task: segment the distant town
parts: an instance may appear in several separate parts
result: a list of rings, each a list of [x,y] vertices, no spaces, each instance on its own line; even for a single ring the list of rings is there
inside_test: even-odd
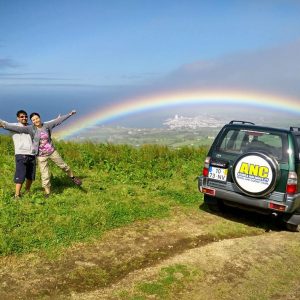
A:
[[[206,127],[215,128],[222,127],[224,124],[224,120],[219,120],[211,116],[206,116],[188,117],[180,116],[176,114],[174,118],[170,118],[166,120],[163,124],[164,125],[171,129],[181,129],[188,128],[186,129],[208,128]]]
[[[201,116],[193,117],[186,117],[176,114],[174,117],[166,119],[158,128],[130,128],[122,126],[109,126],[97,125],[89,128],[79,133],[79,135],[71,137],[72,140],[83,141],[87,140],[95,142],[121,144],[128,144],[139,147],[145,144],[159,144],[179,148],[177,147],[190,146],[201,146],[211,144],[219,130],[225,123],[225,119],[218,118],[205,114]]]

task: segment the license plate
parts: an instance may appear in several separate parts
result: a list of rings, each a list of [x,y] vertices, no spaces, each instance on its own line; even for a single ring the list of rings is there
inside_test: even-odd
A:
[[[226,181],[228,172],[228,169],[221,168],[210,166],[209,169],[209,174],[208,176],[209,178],[221,181]]]

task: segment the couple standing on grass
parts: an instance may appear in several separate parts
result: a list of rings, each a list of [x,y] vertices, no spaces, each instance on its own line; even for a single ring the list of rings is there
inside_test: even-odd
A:
[[[63,160],[55,148],[52,141],[51,136],[52,129],[60,124],[76,113],[74,110],[67,114],[47,122],[42,122],[39,114],[35,112],[29,115],[33,125],[28,125],[28,114],[23,110],[17,111],[17,117],[18,123],[9,123],[0,119],[0,126],[7,130],[14,132],[13,137],[15,152],[15,156],[16,168],[14,180],[16,184],[15,194],[15,198],[20,198],[22,186],[26,178],[26,192],[29,192],[32,182],[35,179],[36,157],[38,162],[41,174],[42,186],[45,192],[45,197],[48,198],[50,194],[51,183],[50,182],[50,172],[48,164],[48,160],[50,159],[69,176],[76,185],[81,185],[81,180],[75,176],[70,168]]]

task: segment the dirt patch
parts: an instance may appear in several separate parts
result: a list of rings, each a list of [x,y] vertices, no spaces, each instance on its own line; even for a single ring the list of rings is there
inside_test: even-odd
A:
[[[78,299],[114,299],[110,297],[116,289],[129,286],[158,270],[162,266],[171,261],[185,261],[193,253],[198,253],[199,248],[206,253],[200,253],[203,264],[210,264],[216,260],[216,255],[223,256],[227,252],[228,259],[222,263],[221,269],[226,271],[222,272],[216,267],[205,271],[208,275],[207,282],[212,284],[222,276],[222,280],[230,282],[237,277],[242,278],[247,268],[247,263],[236,264],[232,262],[229,250],[223,251],[229,245],[239,245],[239,240],[235,234],[226,234],[223,238],[228,239],[227,243],[209,233],[208,227],[220,222],[220,216],[213,215],[205,213],[174,211],[172,217],[164,220],[153,220],[142,222],[137,222],[130,226],[111,231],[104,236],[100,241],[96,241],[86,244],[78,244],[65,250],[63,254],[52,260],[41,254],[33,254],[20,257],[5,257],[0,259],[0,299],[68,298],[72,297]],[[269,235],[259,228],[250,235]],[[216,247],[208,252],[205,252],[209,247]],[[258,258],[261,254],[260,250],[256,250]],[[196,265],[196,260],[190,263]]]
[[[202,272],[202,276],[199,281],[195,282],[191,285],[186,287],[181,292],[176,294],[176,299],[194,300],[205,299],[234,299],[237,297],[240,299],[259,299],[263,298],[256,294],[259,289],[263,290],[269,281],[258,281],[255,275],[255,271],[263,273],[261,276],[267,278],[269,274],[261,272],[265,267],[269,270],[268,265],[272,265],[276,261],[280,261],[282,265],[274,265],[273,271],[280,275],[278,279],[282,282],[283,278],[280,274],[286,265],[290,272],[293,272],[293,263],[287,264],[287,258],[289,246],[293,245],[298,248],[300,244],[300,235],[286,232],[274,232],[258,236],[237,238],[236,239],[224,240],[208,244],[205,246],[188,250],[180,254],[170,258],[154,266],[142,270],[138,270],[130,274],[125,278],[116,284],[109,287],[88,293],[80,294],[73,294],[73,299],[119,299],[116,295],[125,288],[130,291],[134,290],[134,286],[138,283],[145,281],[152,281],[162,268],[172,265],[182,264],[196,268]],[[290,285],[288,281],[283,284],[287,286],[288,291],[283,289],[282,293],[264,299],[298,299],[299,295],[299,281],[296,273],[296,281]],[[148,297],[155,299],[160,299],[162,298]],[[165,299],[175,299],[170,297]],[[277,266],[281,267],[276,269]]]

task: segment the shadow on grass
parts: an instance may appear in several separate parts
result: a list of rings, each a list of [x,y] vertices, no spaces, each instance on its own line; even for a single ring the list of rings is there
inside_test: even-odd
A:
[[[87,193],[87,190],[81,186],[79,186],[73,183],[71,179],[67,176],[63,175],[63,176],[56,177],[56,176],[51,178],[52,189],[54,193],[58,194],[62,194],[64,190],[64,189],[73,187],[71,188],[77,189],[85,193]],[[81,176],[80,179],[84,180],[84,178],[87,178]]]
[[[224,218],[235,222],[242,223],[248,226],[255,227],[263,229],[267,232],[272,231],[286,231],[285,227],[280,217],[275,217],[269,214],[264,214],[253,211],[243,209],[235,207],[225,205],[221,207],[220,211],[213,211],[209,209],[207,205],[204,203],[198,207],[202,210],[212,214],[217,215]]]

